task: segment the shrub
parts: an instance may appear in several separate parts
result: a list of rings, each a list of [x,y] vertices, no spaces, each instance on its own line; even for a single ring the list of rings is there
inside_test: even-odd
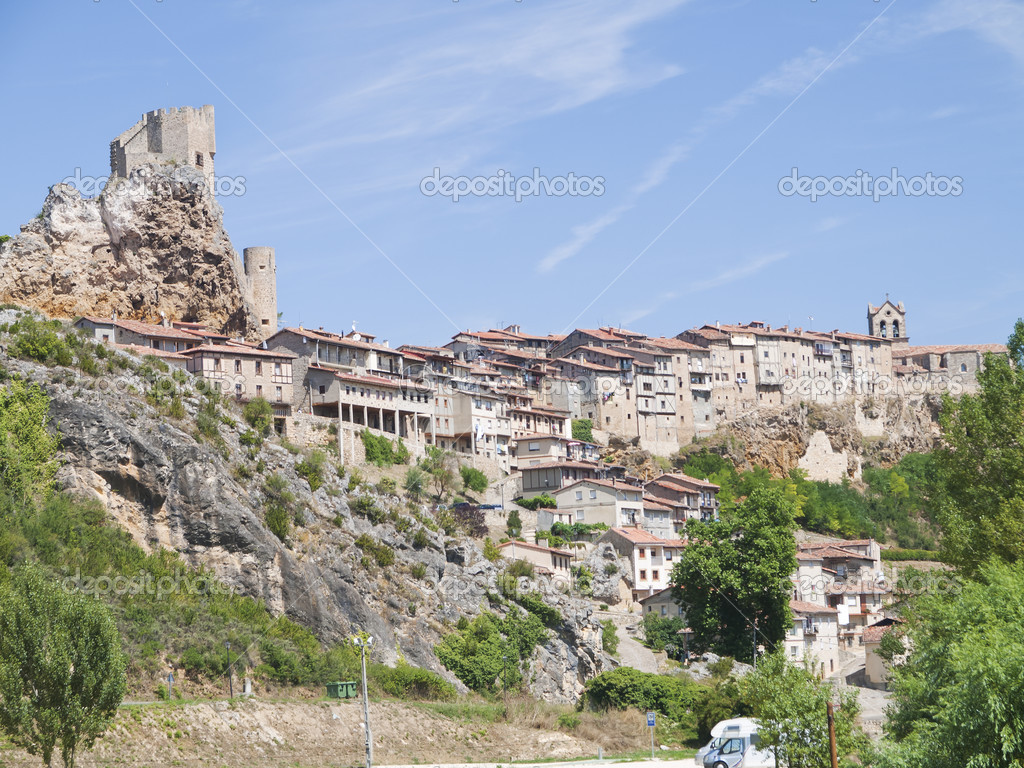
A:
[[[385,495],[394,495],[397,490],[397,483],[393,478],[387,477],[382,477],[376,486],[378,493]]]
[[[606,576],[611,576],[618,572],[619,568],[616,562],[608,562],[604,568],[604,572]]]
[[[366,461],[381,467],[390,466],[396,464],[406,464],[409,460],[410,454],[401,438],[394,442],[385,436],[381,435],[375,435],[365,428],[360,435],[364,446]]]
[[[528,510],[535,511],[540,508],[551,509],[557,508],[557,502],[554,498],[547,494],[541,494],[537,496],[529,499],[516,499],[514,503]]]
[[[421,498],[425,491],[428,479],[428,475],[424,470],[417,466],[412,466],[407,471],[403,483],[403,488],[413,500]]]
[[[531,614],[524,617],[518,610],[512,610],[505,619],[500,619],[492,613],[484,612],[471,622],[461,617],[454,632],[444,637],[435,649],[438,659],[466,685],[474,691],[493,691],[500,675],[508,685],[517,684],[522,680],[521,663],[531,656],[535,647],[547,637],[547,632],[539,618]],[[507,655],[507,662],[502,658]]]
[[[412,564],[410,572],[414,579],[422,580],[426,574],[426,564],[419,562]]]
[[[372,664],[367,675],[383,693],[401,699],[419,699],[449,701],[456,699],[456,690],[452,685],[435,673],[400,662],[399,665],[393,668],[380,664]]]
[[[466,534],[472,537],[479,538],[484,537],[488,531],[485,521],[485,515],[484,511],[474,507],[453,508],[451,514],[457,527],[462,529]]]
[[[295,464],[295,470],[298,475],[306,480],[310,487],[311,491],[316,492],[324,483],[324,471],[326,464],[326,457],[322,450],[313,450],[307,458]]]
[[[521,518],[517,509],[513,508],[507,517],[506,532],[510,538],[518,538],[522,531],[523,524]]]
[[[478,469],[463,465],[460,469],[460,473],[463,483],[465,489],[480,493],[484,492],[488,486],[488,479],[484,472]]]
[[[614,623],[609,619],[601,622],[602,630],[602,647],[610,656],[616,656],[619,643],[619,640]]]
[[[578,591],[581,595],[588,595],[592,594],[593,588],[592,584],[593,580],[593,574],[589,567],[585,565],[580,565],[573,568],[572,572],[575,579],[575,584]]]
[[[595,709],[625,709],[634,708],[646,711],[655,711],[675,720],[682,720],[693,706],[700,694],[700,688],[692,680],[649,673],[644,673],[629,667],[620,667],[610,671],[603,672],[586,682],[584,696],[587,705]]]
[[[353,512],[368,519],[373,525],[378,525],[384,522],[387,517],[386,513],[376,505],[372,498],[368,496],[358,496],[350,502],[350,506]]]
[[[272,506],[268,505],[265,515],[266,524],[269,529],[280,541],[285,542],[290,531],[290,519],[287,510],[277,506]]]
[[[532,563],[524,560],[513,560],[505,570],[505,573],[516,579],[521,578],[533,578],[534,574],[534,567]]]
[[[900,549],[892,548],[881,550],[881,559],[887,561],[916,561],[943,562],[942,557],[940,552],[917,549]]]
[[[242,414],[245,421],[261,439],[269,436],[273,423],[273,410],[269,402],[260,396],[248,401],[243,407]]]
[[[424,528],[419,528],[414,535],[412,541],[413,546],[417,549],[422,549],[426,547],[430,544],[430,539]]]
[[[486,559],[491,562],[496,562],[501,556],[501,551],[495,544],[490,537],[486,537],[484,543],[483,554]]]
[[[573,439],[590,443],[594,443],[592,431],[594,422],[590,419],[573,419],[571,423]]]
[[[273,474],[266,479],[263,489],[267,499],[265,518],[269,529],[282,541],[286,540],[290,527],[293,514],[294,495],[287,488],[287,483],[284,478],[277,474]]]
[[[563,713],[558,716],[557,723],[559,728],[563,728],[569,730],[575,730],[581,723],[581,719],[580,715],[574,712],[570,712],[566,713]]]

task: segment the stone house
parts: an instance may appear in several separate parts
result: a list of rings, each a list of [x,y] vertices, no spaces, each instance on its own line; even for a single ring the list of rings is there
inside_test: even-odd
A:
[[[625,527],[617,527],[609,530],[599,539],[597,543],[610,542],[619,554],[630,559],[632,571],[631,578],[633,585],[632,593],[634,601],[650,596],[670,586],[672,567],[678,560],[686,543],[678,539],[663,539],[639,528]]]
[[[558,503],[558,513],[563,514],[569,510],[572,523],[602,524],[612,527],[637,526],[643,515],[643,488],[614,480],[584,479],[563,487],[552,494]],[[542,515],[543,510],[538,510],[538,530],[549,530],[552,520],[548,520],[548,515]]]
[[[572,553],[535,544],[512,540],[498,545],[502,556],[514,560],[522,560],[532,564],[539,575],[567,575],[571,573]]]
[[[76,319],[73,324],[76,329],[83,330],[93,337],[96,342],[120,345],[130,345],[165,352],[180,352],[204,344],[221,344],[227,341],[229,337],[212,331],[199,324],[193,323],[174,323],[154,324],[114,317],[104,318],[89,316],[83,316]]]
[[[790,600],[790,609],[792,616],[792,625],[787,632],[785,639],[785,654],[795,664],[808,667],[808,671],[823,677],[835,675],[840,672],[840,657],[839,628],[836,609],[820,603]]]
[[[658,503],[672,510],[671,520],[677,531],[681,530],[687,520],[700,520],[707,521],[717,519],[719,506],[717,495],[720,487],[710,481],[693,478],[681,473],[665,473],[646,483],[644,487],[645,493]]]
[[[283,424],[283,419],[290,414],[293,397],[293,383],[292,364],[294,356],[287,352],[269,350],[241,343],[231,343],[223,345],[210,345],[206,344],[188,349],[180,353],[188,359],[187,370],[216,386],[225,395],[243,403],[255,398],[264,398],[270,403],[279,424]]]

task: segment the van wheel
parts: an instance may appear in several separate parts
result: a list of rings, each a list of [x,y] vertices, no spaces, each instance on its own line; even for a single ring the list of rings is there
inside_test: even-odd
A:
[[[714,764],[714,768],[728,768],[727,764],[723,762],[718,762]]]

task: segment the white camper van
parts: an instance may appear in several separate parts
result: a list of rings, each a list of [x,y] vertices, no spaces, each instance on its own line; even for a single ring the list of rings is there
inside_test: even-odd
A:
[[[697,752],[696,761],[704,768],[776,768],[775,756],[769,751],[760,749],[757,723],[749,718],[738,718],[719,722],[712,730],[712,742]]]

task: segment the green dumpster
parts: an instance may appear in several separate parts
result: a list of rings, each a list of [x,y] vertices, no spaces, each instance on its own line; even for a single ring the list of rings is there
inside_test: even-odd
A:
[[[342,698],[341,688],[344,684],[340,682],[332,682],[326,684],[327,692],[327,696],[330,698]]]
[[[340,684],[340,694],[342,698],[357,698],[357,681],[346,681],[341,683]]]

